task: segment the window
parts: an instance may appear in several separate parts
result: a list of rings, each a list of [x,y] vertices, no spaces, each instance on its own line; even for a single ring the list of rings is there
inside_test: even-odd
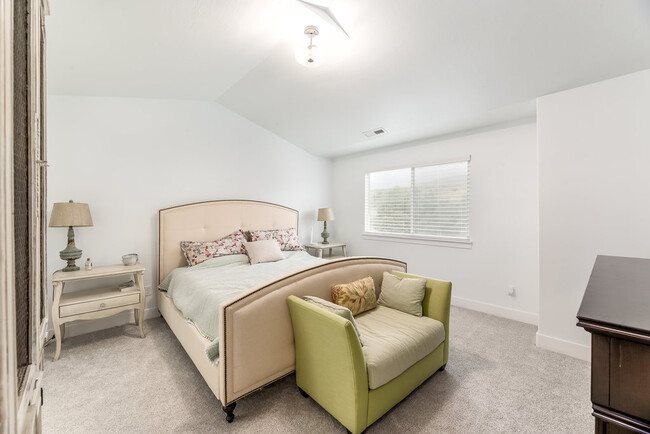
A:
[[[388,235],[449,241],[469,242],[469,156],[459,160],[426,166],[367,173],[365,181],[365,233],[375,235]]]

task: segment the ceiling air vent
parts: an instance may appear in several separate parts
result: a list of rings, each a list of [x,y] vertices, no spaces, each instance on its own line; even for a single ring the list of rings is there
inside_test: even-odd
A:
[[[379,127],[363,132],[363,134],[367,137],[372,137],[380,135],[385,134],[387,133],[386,129],[385,129],[381,127]]]

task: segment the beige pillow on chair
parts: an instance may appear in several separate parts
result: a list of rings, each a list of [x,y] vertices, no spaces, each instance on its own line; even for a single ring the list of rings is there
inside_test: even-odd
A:
[[[426,280],[417,278],[400,278],[388,272],[384,272],[380,295],[377,304],[392,308],[407,313],[417,316],[422,316],[422,303],[425,293]]]
[[[350,321],[359,339],[362,346],[363,344],[358,328],[351,311],[347,308],[315,296],[304,296],[303,299],[309,303],[317,306],[329,312],[342,317]]]

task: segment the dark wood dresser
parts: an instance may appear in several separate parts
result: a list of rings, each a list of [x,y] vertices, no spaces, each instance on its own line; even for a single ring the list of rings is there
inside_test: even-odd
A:
[[[650,259],[598,256],[577,315],[578,325],[592,334],[591,397],[594,415],[596,419],[595,433],[650,433]]]

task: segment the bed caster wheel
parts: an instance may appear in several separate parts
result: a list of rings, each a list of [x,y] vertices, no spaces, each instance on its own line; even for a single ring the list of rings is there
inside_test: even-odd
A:
[[[226,420],[229,424],[230,423],[234,420],[234,410],[236,406],[236,402],[234,402],[230,404],[230,405],[222,407],[223,410],[226,414]]]
[[[301,395],[305,398],[309,398],[309,396],[305,391],[300,388],[298,388],[299,391]]]

